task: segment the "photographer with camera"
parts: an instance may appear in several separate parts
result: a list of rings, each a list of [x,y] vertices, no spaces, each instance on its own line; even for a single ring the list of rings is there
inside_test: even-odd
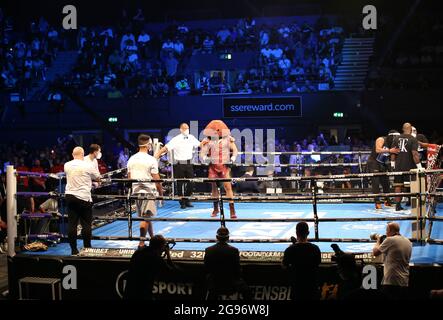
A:
[[[134,300],[152,300],[152,295],[154,280],[162,271],[169,271],[175,269],[175,266],[172,261],[170,255],[170,243],[161,235],[156,235],[151,238],[148,246],[141,247],[131,257],[124,297],[125,299]],[[172,246],[175,244],[173,241]]]
[[[407,298],[409,282],[409,265],[412,249],[412,244],[409,239],[401,235],[399,224],[394,222],[387,223],[386,232],[386,237],[377,235],[377,241],[373,249],[373,255],[376,256],[383,254],[384,270],[384,274],[382,282],[382,292],[392,299],[402,299]]]
[[[292,245],[285,250],[282,263],[284,269],[288,269],[290,273],[290,279],[292,287],[292,300],[319,300],[320,296],[318,281],[318,271],[321,260],[321,252],[318,246],[308,242],[309,228],[308,224],[305,222],[299,222],[296,227],[296,234],[297,238],[291,237]]]

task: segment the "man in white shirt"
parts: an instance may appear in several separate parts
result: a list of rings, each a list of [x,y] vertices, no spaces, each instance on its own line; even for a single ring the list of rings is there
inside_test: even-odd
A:
[[[393,299],[403,299],[407,298],[407,291],[409,284],[409,266],[412,250],[412,244],[409,239],[401,235],[399,224],[394,222],[387,223],[386,232],[386,238],[379,237],[373,249],[373,255],[376,256],[383,254],[384,270],[384,274],[382,284],[383,288],[382,289],[387,296]]]
[[[136,179],[140,180],[151,179],[159,180],[158,161],[152,156],[148,154],[149,151],[152,147],[152,140],[148,135],[142,134],[138,138],[139,152],[130,157],[127,164],[128,176],[129,179]],[[143,182],[132,183],[132,195],[137,195],[151,197],[163,196],[163,193],[161,183]],[[151,218],[157,213],[156,200],[136,200],[136,210],[139,217]],[[154,235],[152,222],[148,221],[142,221],[140,224],[140,237],[145,237],[147,232],[148,232],[151,239]],[[141,248],[146,244],[141,239],[138,247]]]
[[[84,150],[80,147],[75,147],[72,154],[74,159],[64,164],[64,171],[66,175],[67,184],[65,191],[65,198],[68,217],[68,237],[72,255],[78,254],[77,243],[77,227],[79,220],[82,227],[82,235],[85,248],[91,247],[91,242],[92,232],[91,228],[92,220],[92,204],[91,189],[93,181],[99,181],[100,175],[96,169],[84,160]]]
[[[99,172],[100,172],[97,159],[98,160],[100,160],[102,156],[101,149],[101,147],[97,144],[91,144],[89,148],[89,154],[84,158],[84,162],[85,161],[91,165]],[[99,183],[95,182],[93,182],[93,187],[95,188],[99,186]]]
[[[91,144],[89,148],[89,153],[84,159],[84,161],[88,163],[94,167],[97,171],[99,171],[98,162],[97,160],[100,160],[102,156],[101,149],[101,147],[97,144]]]
[[[168,143],[157,152],[155,156],[158,160],[165,152],[172,152],[174,178],[194,178],[194,174],[192,160],[195,149],[197,149],[200,143],[194,136],[189,133],[189,125],[186,123],[182,123],[179,128],[180,130],[180,134],[171,139]],[[178,195],[182,197],[189,197],[192,193],[192,182],[182,182],[178,181],[177,184]],[[189,200],[182,198],[180,201],[181,209],[193,206]]]

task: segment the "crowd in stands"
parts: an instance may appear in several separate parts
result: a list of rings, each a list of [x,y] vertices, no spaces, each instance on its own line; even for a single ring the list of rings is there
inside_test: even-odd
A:
[[[440,70],[443,66],[443,23],[439,14],[435,12],[430,14],[415,13],[408,22],[397,40],[393,49],[388,55],[384,63],[382,68],[372,68],[368,75],[367,88],[372,89],[381,88],[406,90],[415,89],[421,90],[432,89],[437,89],[441,87],[443,83]]]
[[[13,89],[20,89],[20,93],[24,96],[29,92],[35,82],[39,80],[46,80],[46,72],[56,57],[58,50],[63,48],[64,42],[63,36],[60,31],[53,27],[42,17],[37,21],[30,23],[28,32],[19,36],[14,28],[13,20],[5,16],[0,7],[0,36],[2,40],[0,44],[0,89],[4,90]]]
[[[0,14],[1,23],[8,37],[1,47],[1,87],[29,89],[32,80],[45,79],[45,71],[51,64],[59,49],[77,48],[79,56],[72,72],[63,78],[64,83],[84,90],[88,96],[105,95],[112,99],[125,96],[140,97],[158,97],[177,94],[223,93],[227,92],[246,93],[283,93],[325,90],[332,88],[335,69],[340,60],[340,51],[344,36],[344,28],[331,24],[327,19],[319,18],[315,25],[297,21],[289,24],[271,25],[258,25],[253,18],[239,19],[236,24],[223,26],[217,30],[192,29],[181,23],[171,23],[161,33],[147,32],[145,14],[139,8],[132,16],[124,10],[119,23],[112,26],[82,27],[78,31],[76,44],[72,44],[63,31],[51,27],[42,16],[38,22],[31,23],[30,30],[22,38],[13,32],[13,22]],[[223,72],[213,72],[209,70],[187,70],[186,66],[192,55],[239,51],[255,53],[256,58],[253,65],[246,65],[238,72],[232,72],[229,77]]]

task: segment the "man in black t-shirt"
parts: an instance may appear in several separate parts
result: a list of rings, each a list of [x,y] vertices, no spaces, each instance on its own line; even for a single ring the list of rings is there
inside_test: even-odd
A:
[[[389,172],[389,167],[388,169],[389,164],[390,154],[398,153],[400,151],[395,148],[391,148],[392,143],[395,136],[400,135],[396,130],[390,130],[387,136],[378,137],[375,142],[370,155],[367,161],[367,168],[370,173],[374,173]],[[380,193],[380,184],[383,189],[383,193],[391,193],[389,178],[388,176],[375,176],[371,178],[372,193],[376,194]],[[375,209],[382,209],[381,200],[380,198],[375,198]],[[385,206],[391,207],[391,202],[389,198],[385,198]]]
[[[290,280],[292,287],[292,300],[318,300],[320,297],[318,282],[318,271],[321,260],[321,252],[318,246],[315,245],[308,242],[307,238],[309,234],[309,225],[305,222],[299,222],[296,227],[296,231],[297,241],[285,250],[282,263],[284,268],[288,269],[290,273]]]
[[[168,245],[165,239],[162,235],[156,235],[150,239],[148,247],[143,247],[135,252],[131,258],[130,265],[128,272],[127,280],[124,297],[125,299],[134,300],[152,300],[152,294],[154,281],[157,276],[163,271],[171,270],[174,266],[171,259]],[[164,252],[166,255],[166,261],[161,257]]]
[[[207,273],[208,287],[208,300],[216,299],[219,294],[229,294],[237,292],[242,293],[244,299],[248,300],[251,298],[249,288],[241,276],[240,254],[238,249],[228,244],[229,238],[229,230],[224,227],[220,227],[217,231],[217,242],[216,244],[205,249],[204,265]]]
[[[396,172],[407,171],[417,168],[422,169],[420,161],[420,156],[418,152],[418,140],[411,135],[412,131],[412,125],[409,123],[405,123],[402,128],[403,132],[401,135],[395,137],[393,141],[392,148],[399,148],[399,154],[391,154],[391,165]],[[399,193],[403,191],[405,181],[410,181],[410,176],[406,175],[399,175],[394,178],[395,193]],[[396,197],[396,211],[404,210],[401,206],[401,197]]]

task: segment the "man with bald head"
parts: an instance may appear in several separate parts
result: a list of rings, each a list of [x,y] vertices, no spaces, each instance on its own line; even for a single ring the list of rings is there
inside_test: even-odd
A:
[[[72,155],[74,159],[64,164],[64,171],[66,175],[67,183],[65,191],[65,198],[68,217],[68,237],[72,255],[78,254],[77,243],[77,227],[79,220],[82,227],[82,236],[85,249],[91,246],[91,241],[92,233],[91,229],[92,219],[92,199],[91,194],[92,182],[100,180],[100,174],[96,168],[84,160],[84,151],[82,147],[74,147]]]
[[[400,234],[400,227],[398,223],[394,222],[387,223],[386,232],[386,237],[383,241],[383,237],[379,237],[373,249],[373,255],[376,256],[383,254],[384,272],[382,283],[382,290],[387,296],[393,299],[399,299],[406,298],[408,293],[409,279],[409,266],[412,250],[412,243],[405,237]]]
[[[412,169],[422,169],[422,166],[420,162],[420,156],[418,152],[418,142],[416,138],[412,136],[412,125],[409,123],[405,123],[402,128],[403,134],[394,137],[391,148],[395,148],[400,151],[396,154],[391,154],[391,166],[395,172],[409,171]],[[404,191],[404,186],[405,182],[410,182],[410,175],[400,175],[394,177],[394,182],[395,192],[398,193]],[[395,197],[396,205],[396,211],[403,210],[401,203],[401,197]]]

